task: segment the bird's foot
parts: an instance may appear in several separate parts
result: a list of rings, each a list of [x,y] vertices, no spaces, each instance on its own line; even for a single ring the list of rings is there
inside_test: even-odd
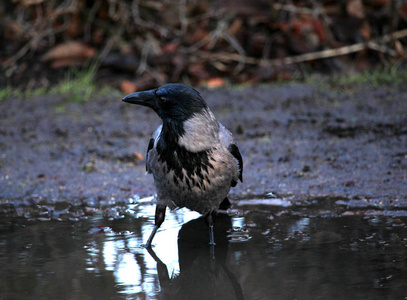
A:
[[[151,250],[152,248],[152,244],[147,242],[146,244],[141,244],[141,248],[146,248],[144,249]]]

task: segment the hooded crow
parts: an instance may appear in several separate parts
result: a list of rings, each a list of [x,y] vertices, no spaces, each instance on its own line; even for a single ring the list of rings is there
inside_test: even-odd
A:
[[[205,215],[205,219],[209,227],[209,243],[215,245],[213,231],[214,219],[219,207],[226,207],[230,203],[226,197],[231,187],[236,186],[238,180],[242,181],[243,163],[242,157],[237,146],[233,140],[232,134],[220,123],[216,119],[201,96],[195,89],[183,84],[166,84],[155,89],[130,94],[123,98],[124,102],[146,106],[154,110],[164,123],[158,127],[149,142],[146,158],[146,166],[147,172],[152,174],[157,191],[157,203],[155,215],[155,226],[146,244],[147,249],[151,247],[151,243],[158,229],[164,221],[166,208],[186,207]]]

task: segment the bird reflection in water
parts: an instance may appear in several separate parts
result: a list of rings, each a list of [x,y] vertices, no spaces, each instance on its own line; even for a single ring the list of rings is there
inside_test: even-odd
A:
[[[157,263],[157,269],[161,290],[161,299],[169,300],[175,299],[179,300],[186,299],[220,299],[224,300],[235,299],[237,300],[244,299],[241,287],[233,273],[227,269],[226,262],[228,247],[227,230],[231,228],[231,220],[229,216],[219,215],[217,221],[218,226],[215,228],[216,246],[208,245],[207,232],[207,228],[201,218],[193,220],[183,225],[178,236],[178,250],[180,273],[171,279],[169,276],[167,267],[159,258],[151,248],[147,249],[149,253]]]

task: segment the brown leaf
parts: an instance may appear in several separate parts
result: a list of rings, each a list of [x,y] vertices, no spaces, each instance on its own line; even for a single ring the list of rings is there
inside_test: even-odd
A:
[[[404,49],[403,46],[400,41],[396,40],[395,43],[395,49],[397,53],[397,55],[401,58],[403,57],[404,59],[407,55],[407,54]]]
[[[225,80],[223,78],[217,77],[212,78],[208,79],[205,83],[206,86],[211,89],[215,88],[224,87],[225,85]]]
[[[166,52],[171,53],[175,53],[177,51],[178,47],[178,45],[174,43],[166,43],[168,44],[164,44],[161,50],[163,54],[164,53]]]
[[[133,157],[134,155],[134,160],[137,161],[143,161],[144,159],[143,155],[141,153],[135,152],[134,151]]]
[[[291,22],[289,27],[287,27],[287,38],[288,46],[290,50],[296,53],[304,53],[314,51],[320,47],[322,40],[326,38],[326,35],[321,22],[313,19],[307,15],[303,14],[298,18],[294,18]]]
[[[325,42],[327,38],[327,34],[323,24],[320,20],[316,19],[313,19],[312,22],[313,27],[315,32],[319,38],[319,40],[320,44],[326,43]]]
[[[243,21],[242,18],[236,18],[229,27],[229,33],[234,36],[236,36],[239,32],[241,29],[243,25]]]
[[[371,39],[371,31],[369,23],[366,21],[364,21],[361,25],[359,29],[359,31],[361,35],[366,41]]]
[[[365,14],[363,5],[361,0],[352,0],[348,2],[347,1],[346,9],[348,13],[349,16],[351,16],[355,17],[359,19],[363,19],[365,18]]]
[[[120,90],[126,94],[130,94],[136,92],[137,90],[137,86],[132,82],[128,80],[123,80],[120,84]]]
[[[40,58],[44,62],[49,62],[54,60],[77,57],[78,58],[82,58],[87,59],[93,57],[96,53],[96,49],[93,48],[83,43],[75,41],[70,41],[63,43],[56,46],[51,49],[45,54]]]

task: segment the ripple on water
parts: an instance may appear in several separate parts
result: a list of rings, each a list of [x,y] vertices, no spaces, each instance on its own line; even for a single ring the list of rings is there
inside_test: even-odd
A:
[[[275,202],[276,199],[242,200],[244,207],[234,202],[235,208],[217,219],[215,227],[222,228],[215,237],[226,243],[217,242],[215,260],[210,256],[205,221],[199,215],[188,210],[168,211],[163,225],[157,233],[153,248],[160,261],[155,260],[142,246],[147,239],[154,225],[154,197],[142,198],[133,197],[126,205],[115,201],[113,206],[72,205],[68,203],[35,205],[22,203],[0,205],[0,216],[4,224],[0,229],[0,276],[6,284],[0,285],[0,299],[7,293],[22,299],[28,294],[40,299],[47,298],[100,298],[106,295],[115,299],[141,298],[146,299],[162,299],[166,289],[178,280],[181,289],[192,287],[183,283],[194,281],[206,271],[210,279],[214,270],[226,275],[227,283],[217,282],[223,288],[240,286],[246,299],[289,298],[310,298],[319,292],[329,298],[335,298],[339,289],[346,298],[379,299],[383,294],[379,288],[386,287],[390,298],[398,299],[404,297],[407,270],[405,262],[407,247],[407,211],[397,208],[389,210],[361,206],[350,208],[332,204],[324,199],[299,205],[294,199],[292,207],[285,208],[290,202]],[[41,276],[41,280],[27,282],[33,275]],[[161,280],[167,272],[171,281]],[[9,224],[16,219],[25,221],[17,224]],[[180,233],[183,229],[187,239],[180,238]],[[52,219],[46,222],[39,222],[40,218]],[[49,270],[56,270],[57,275],[51,274]],[[270,208],[271,203],[280,203]],[[78,218],[73,223],[69,218]]]

